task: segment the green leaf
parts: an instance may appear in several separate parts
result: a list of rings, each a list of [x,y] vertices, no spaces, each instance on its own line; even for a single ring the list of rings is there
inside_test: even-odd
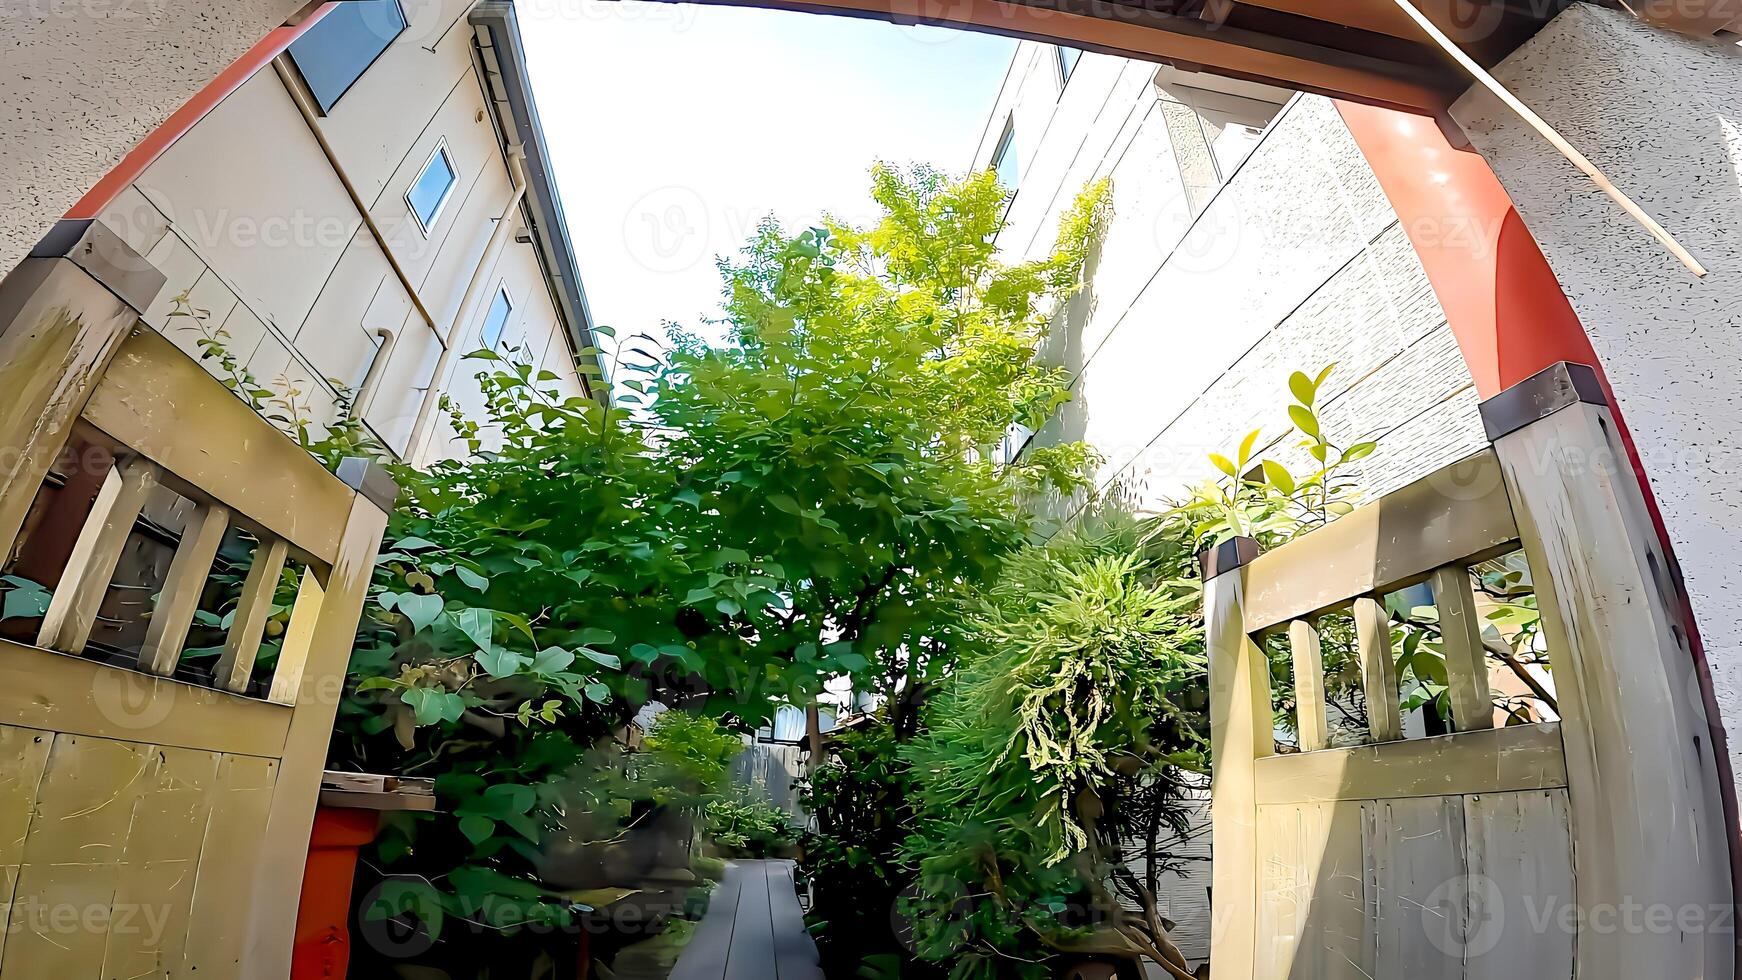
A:
[[[615,339],[617,335],[615,329],[607,325],[595,325],[590,328],[592,333],[602,336],[609,337]]]
[[[1255,429],[1248,433],[1242,441],[1238,449],[1238,455],[1237,468],[1243,470],[1247,462],[1251,457],[1252,450],[1260,434],[1260,430]]]
[[[1218,453],[1209,453],[1208,457],[1210,462],[1219,470],[1228,476],[1238,478],[1239,472],[1234,462]]]
[[[438,547],[435,543],[421,537],[411,536],[396,541],[392,546],[392,550],[408,552],[430,549]]]
[[[502,678],[514,675],[527,661],[521,654],[500,646],[487,650],[474,651],[473,658],[491,678]]]
[[[1316,397],[1316,383],[1303,372],[1295,371],[1288,380],[1288,386],[1291,393],[1298,402],[1304,407],[1311,408]]]
[[[39,584],[13,576],[6,576],[6,581],[15,587],[5,593],[3,604],[0,608],[0,619],[27,618],[35,618],[45,614],[52,599],[52,594]]]
[[[455,574],[468,586],[482,593],[487,591],[491,581],[484,576],[462,565],[456,565],[454,569]]]
[[[614,643],[617,638],[615,633],[611,630],[595,627],[590,627],[579,630],[574,637],[574,642],[580,645],[608,645]]]
[[[533,658],[532,668],[535,673],[546,675],[557,673],[565,670],[575,662],[576,656],[573,652],[557,647],[547,647],[537,652]]]
[[[1352,445],[1342,454],[1341,461],[1346,463],[1360,460],[1372,454],[1378,447],[1377,443],[1372,441],[1363,441]]]
[[[731,598],[720,598],[715,605],[717,610],[723,614],[729,617],[737,616],[742,610],[742,606],[735,600]]]
[[[488,817],[477,815],[469,815],[459,818],[459,828],[463,835],[475,846],[481,844],[495,834],[496,822]]]
[[[1267,481],[1285,495],[1293,494],[1296,488],[1295,481],[1285,466],[1272,460],[1267,459],[1261,462]]]
[[[1320,430],[1318,418],[1310,409],[1300,405],[1293,405],[1288,407],[1288,413],[1295,426],[1304,434],[1314,439],[1320,438]]]
[[[445,604],[443,598],[437,594],[423,595],[412,593],[399,594],[397,601],[397,609],[411,621],[414,632],[420,632],[428,627],[442,614]]]
[[[684,503],[699,509],[701,505],[701,499],[700,494],[693,490],[686,489],[673,495],[673,500]]]
[[[439,722],[457,720],[465,705],[458,697],[443,689],[424,687],[410,687],[401,692],[401,700],[413,709],[415,721],[418,726],[429,726]]]
[[[616,656],[600,652],[587,647],[581,647],[577,652],[588,659],[603,666],[615,670],[621,668],[621,660]]]
[[[596,682],[587,685],[584,690],[585,697],[590,701],[597,703],[607,703],[611,698],[610,690],[605,684]]]
[[[466,607],[455,614],[453,618],[460,631],[468,636],[479,649],[487,652],[491,650],[495,616],[492,610],[473,607]]]

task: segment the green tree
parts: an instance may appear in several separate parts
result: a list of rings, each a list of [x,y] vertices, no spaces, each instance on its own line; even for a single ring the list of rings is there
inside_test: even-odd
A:
[[[1024,493],[1074,486],[1087,453],[1078,445],[1034,452],[1011,465],[989,452],[1013,421],[1037,424],[1067,397],[1067,378],[1034,357],[1050,311],[1078,286],[1085,257],[1107,214],[1105,184],[1088,190],[1063,221],[1057,252],[1038,262],[1003,264],[991,246],[1005,198],[990,174],[952,180],[933,171],[876,169],[872,186],[885,218],[865,230],[836,223],[791,235],[765,223],[737,260],[724,262],[726,343],[709,347],[682,333],[670,351],[634,339],[620,348],[612,405],[558,394],[554,377],[503,353],[477,352],[486,414],[453,421],[470,454],[420,471],[397,468],[403,491],[357,643],[334,766],[435,777],[443,812],[394,817],[378,849],[386,871],[435,886],[443,913],[510,928],[524,921],[567,921],[566,899],[538,885],[543,849],[574,815],[572,772],[594,766],[588,752],[653,697],[747,729],[768,721],[778,703],[807,704],[834,675],[891,695],[909,731],[926,686],[948,667],[962,595],[1025,542]]]

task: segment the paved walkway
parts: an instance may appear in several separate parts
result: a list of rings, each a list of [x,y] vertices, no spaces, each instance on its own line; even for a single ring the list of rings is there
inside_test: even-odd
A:
[[[670,980],[823,980],[815,945],[805,928],[795,889],[791,860],[747,860],[730,863],[708,910],[670,976]]]

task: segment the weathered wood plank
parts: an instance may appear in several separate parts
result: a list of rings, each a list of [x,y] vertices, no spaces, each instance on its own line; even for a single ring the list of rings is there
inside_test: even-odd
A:
[[[0,282],[0,393],[0,448],[5,451],[4,468],[0,468],[0,554],[9,554],[36,495],[96,383],[138,320],[138,315],[76,265],[63,259],[27,259]]]
[[[1264,855],[1261,871],[1256,980],[1367,980],[1374,975],[1365,939],[1370,932],[1364,875],[1362,806],[1358,803],[1260,806],[1258,840]]]
[[[278,674],[286,669],[284,658],[292,652],[288,639],[274,678],[274,693],[296,703],[285,744],[278,793],[273,797],[267,847],[259,859],[258,873],[277,886],[255,906],[245,973],[251,976],[264,975],[291,957],[298,898],[320,785],[347,666],[388,515],[362,494],[355,494],[337,556],[325,581],[324,594],[295,691],[281,690]],[[292,628],[298,615],[293,609]]]
[[[56,732],[275,758],[283,751],[292,713],[286,708],[168,679],[117,668],[89,660],[0,639],[0,717],[10,723],[41,732]]]
[[[1580,401],[1498,439],[1494,445],[1503,465],[1533,576],[1552,666],[1566,749],[1580,906],[1720,909],[1732,903],[1725,821],[1700,685],[1666,560],[1638,483],[1608,409]],[[1694,938],[1678,930],[1583,929],[1579,935],[1576,959],[1583,977],[1586,964],[1601,964],[1603,976],[1690,980],[1732,974],[1735,937],[1727,930],[1704,929]]]
[[[1327,748],[1329,743],[1322,645],[1318,631],[1314,624],[1304,619],[1290,621],[1288,634],[1293,664],[1299,748],[1304,752]]]
[[[1463,807],[1460,796],[1377,801],[1363,804],[1367,825],[1367,854],[1374,909],[1373,976],[1414,980],[1463,980],[1462,944],[1468,911],[1464,887],[1460,887],[1467,870]]]
[[[112,925],[107,934],[102,978],[132,978],[173,975],[180,965],[188,930],[196,875],[211,810],[211,796],[221,758],[217,753],[173,748],[159,748],[160,764],[138,799],[121,863],[116,870]]]
[[[1389,615],[1382,603],[1371,597],[1363,596],[1355,600],[1352,611],[1357,633],[1357,652],[1362,674],[1362,682],[1371,739],[1376,742],[1396,741],[1403,737],[1400,703],[1400,687],[1392,641]]]
[[[1368,504],[1340,519],[1259,557],[1249,568],[1246,625],[1255,632],[1340,606],[1356,596],[1388,593],[1425,579],[1432,570],[1447,564],[1476,561],[1510,550],[1519,537],[1494,453],[1486,450]]]
[[[214,681],[220,688],[239,694],[247,691],[288,552],[288,544],[281,538],[269,538],[257,545],[238,603],[221,657],[215,670]]]
[[[103,967],[105,934],[118,874],[138,798],[154,780],[160,757],[147,745],[62,734],[55,736],[39,789],[35,819],[26,839],[0,972],[0,980],[63,980],[70,977],[97,977]]]
[[[261,858],[270,851],[267,826],[279,768],[273,761],[226,755],[219,760],[194,886],[187,933],[180,968],[171,974],[223,980],[242,980],[249,975],[242,966],[253,907],[266,897],[266,893],[288,887],[260,873]],[[249,860],[236,860],[236,855],[248,855]]]
[[[1257,801],[1262,805],[1401,798],[1565,788],[1568,780],[1559,724],[1546,723],[1270,757],[1256,761]]]
[[[8,726],[0,727],[0,959],[4,956],[5,939],[10,933],[9,919],[29,828],[35,812],[39,788],[53,740],[52,734]]]
[[[295,705],[315,639],[316,628],[322,614],[325,591],[314,569],[304,568],[275,666],[267,699],[276,704]]]
[[[1570,980],[1574,969],[1574,934],[1563,929],[1563,914],[1576,900],[1567,793],[1564,789],[1535,792],[1475,795],[1463,797],[1470,882],[1469,930],[1464,942],[1465,980],[1514,980],[1519,977]]]
[[[1237,569],[1213,577],[1204,584],[1206,643],[1209,663],[1212,757],[1212,828],[1218,856],[1213,865],[1212,915],[1217,927],[1212,936],[1212,958],[1219,973],[1236,977],[1251,976],[1254,969],[1258,880],[1257,807],[1255,761],[1274,753],[1268,660],[1252,639],[1243,613],[1245,569]]]
[[[1494,710],[1490,688],[1486,655],[1481,638],[1482,619],[1477,609],[1468,569],[1459,564],[1436,569],[1430,579],[1440,625],[1455,729],[1461,732],[1492,728],[1494,724]]]
[[[46,611],[37,637],[40,646],[75,654],[83,651],[127,540],[159,479],[161,471],[148,460],[134,458],[109,471],[77,540],[61,578]]]
[[[141,669],[162,676],[171,676],[175,671],[217,553],[230,522],[230,510],[220,505],[200,504],[190,519],[170,564],[138,656]]]

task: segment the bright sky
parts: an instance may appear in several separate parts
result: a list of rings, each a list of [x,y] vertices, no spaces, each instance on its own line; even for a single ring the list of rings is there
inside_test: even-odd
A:
[[[736,252],[760,218],[772,212],[791,228],[805,227],[825,212],[854,220],[871,216],[867,172],[873,161],[926,162],[955,172],[968,167],[1016,44],[1000,37],[837,17],[633,0],[542,0],[518,4],[534,88],[593,316],[625,337],[672,320],[693,328],[717,311],[720,285],[713,257]]]

